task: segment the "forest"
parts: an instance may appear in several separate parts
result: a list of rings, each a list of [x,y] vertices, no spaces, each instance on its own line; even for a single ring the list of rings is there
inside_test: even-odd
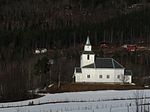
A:
[[[137,43],[142,40],[147,47],[150,43],[150,0],[0,0],[0,70],[0,100],[3,101],[21,99],[27,97],[27,91],[31,89],[39,88],[43,88],[51,83],[58,83],[63,82],[68,83],[72,82],[73,68],[79,64],[80,52],[79,47],[84,44],[84,43],[88,34],[90,37],[90,39],[93,46],[98,46],[100,42],[108,42],[115,45],[132,44]],[[113,56],[122,63],[126,65],[130,65],[134,70],[135,78],[148,75],[149,71],[150,62],[149,53],[141,53],[137,52],[133,54],[122,51],[117,51]],[[34,52],[38,48],[47,48],[48,50],[53,51],[52,54],[47,53],[43,54],[35,55]],[[49,59],[54,59],[54,64],[49,63]],[[101,48],[98,52],[102,57],[103,55]],[[141,61],[139,61],[139,54],[142,55]],[[139,68],[138,71],[135,67]],[[131,63],[127,63],[130,61]]]

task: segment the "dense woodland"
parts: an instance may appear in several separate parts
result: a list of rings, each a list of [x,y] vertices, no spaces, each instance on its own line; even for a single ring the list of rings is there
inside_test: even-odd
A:
[[[90,39],[93,46],[98,46],[100,42],[104,41],[116,45],[121,45],[127,43],[137,43],[142,40],[144,41],[145,45],[149,45],[150,39],[150,0],[0,0],[0,99],[4,100],[13,99],[20,99],[26,96],[27,90],[32,89],[39,88],[43,88],[51,83],[58,83],[58,87],[61,82],[72,82],[73,68],[79,64],[79,60],[80,52],[77,48],[81,45],[83,45],[88,34],[90,37]],[[150,57],[149,52],[145,53],[141,53],[137,52],[132,54],[127,52],[122,51],[118,51],[112,56],[116,59],[122,63],[122,64],[127,65],[132,68],[136,78],[142,76],[149,75]],[[53,50],[51,57],[49,53],[37,55],[33,53],[36,48],[46,48],[49,50]],[[99,56],[103,56],[103,52],[100,48],[98,51]],[[50,58],[54,59],[54,64],[49,63]],[[66,52],[60,52],[64,49],[66,49]]]

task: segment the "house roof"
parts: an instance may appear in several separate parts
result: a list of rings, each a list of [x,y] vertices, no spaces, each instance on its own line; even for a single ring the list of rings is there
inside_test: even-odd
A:
[[[115,60],[112,58],[96,58],[95,63],[93,63],[89,65],[84,66],[83,68],[125,68]]]
[[[80,67],[76,67],[75,70],[76,68],[76,73],[82,73],[82,71]]]

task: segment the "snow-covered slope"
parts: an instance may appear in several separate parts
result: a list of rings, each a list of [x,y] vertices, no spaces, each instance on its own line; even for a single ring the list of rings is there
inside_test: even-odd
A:
[[[121,112],[126,112],[129,110],[135,110],[135,102],[136,100],[131,98],[147,97],[146,98],[146,100],[140,100],[140,102],[145,101],[142,103],[148,103],[150,99],[149,100],[150,94],[150,90],[128,90],[118,91],[112,90],[109,90],[105,91],[99,91],[79,92],[62,93],[52,94],[45,94],[45,96],[37,99],[33,99],[25,101],[16,102],[6,103],[0,103],[0,112],[111,112],[118,112],[123,111]],[[28,105],[32,100],[35,105]],[[26,105],[27,106],[22,106],[22,105]],[[5,107],[9,107],[10,108],[5,108]],[[148,110],[148,107],[144,107],[147,108]]]

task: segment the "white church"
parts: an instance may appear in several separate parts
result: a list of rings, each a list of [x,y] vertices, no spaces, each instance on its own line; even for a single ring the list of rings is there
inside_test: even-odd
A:
[[[114,83],[112,84],[119,83],[132,83],[132,74],[131,70],[127,70],[120,64],[115,60],[112,58],[99,58],[95,57],[94,51],[93,53],[92,51],[92,47],[90,43],[89,37],[87,37],[87,39],[86,43],[84,47],[84,50],[81,56],[80,61],[80,67],[75,67],[74,74],[75,82],[80,83],[84,82],[89,83],[87,82],[102,83]]]

